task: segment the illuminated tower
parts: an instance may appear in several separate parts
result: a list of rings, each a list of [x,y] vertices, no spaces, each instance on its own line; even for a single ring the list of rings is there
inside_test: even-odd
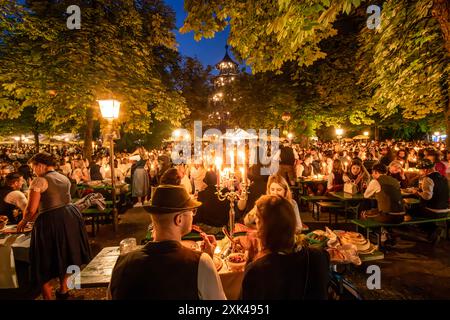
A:
[[[225,46],[226,52],[224,58],[219,62],[215,66],[220,73],[214,78],[214,91],[211,99],[212,111],[209,115],[209,123],[219,125],[220,129],[225,129],[227,122],[231,115],[230,110],[227,110],[227,104],[231,101],[235,101],[230,92],[228,85],[236,79],[239,72],[238,67],[238,63],[232,60],[228,53],[228,45]]]

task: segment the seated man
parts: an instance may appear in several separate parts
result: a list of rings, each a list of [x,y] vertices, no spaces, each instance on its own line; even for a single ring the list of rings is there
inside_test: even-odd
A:
[[[201,203],[192,199],[183,187],[171,185],[162,185],[157,187],[152,198],[152,205],[143,207],[151,214],[153,225],[153,235],[154,241],[146,244],[143,248],[119,257],[113,271],[109,289],[112,299],[199,300],[222,300],[226,299],[221,282],[212,259],[215,247],[215,238],[202,234],[204,241],[203,253],[184,248],[180,242],[182,237],[191,231],[193,215]]]
[[[372,172],[373,181],[371,180],[364,194],[364,198],[371,198],[374,194],[377,201],[376,217],[375,215],[374,220],[384,223],[399,223],[403,222],[405,213],[401,193],[399,181],[392,177],[387,175],[387,167],[380,163],[373,165]]]
[[[23,178],[20,174],[16,173],[9,173],[5,178],[5,186],[0,189],[0,213],[7,216],[9,223],[13,224],[17,224],[21,219],[21,214],[19,214],[18,209],[19,209],[23,212],[26,207],[28,202],[26,197],[20,190],[24,182]]]
[[[448,209],[449,193],[449,189],[447,179],[435,170],[435,165],[430,159],[424,159],[418,162],[417,167],[420,171],[420,175],[424,177],[419,182],[420,189],[413,192],[420,197],[422,201],[422,206],[416,209],[411,211],[411,215],[426,218],[438,218],[447,217],[450,209]],[[436,224],[432,223],[423,225],[424,228],[428,233],[429,240],[434,243],[439,240],[442,231]]]

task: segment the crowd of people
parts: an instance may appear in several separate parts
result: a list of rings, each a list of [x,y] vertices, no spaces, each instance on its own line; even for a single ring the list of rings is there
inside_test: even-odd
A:
[[[243,178],[247,176],[248,195],[235,203],[236,220],[255,230],[246,247],[253,261],[246,270],[241,292],[242,299],[325,299],[329,259],[326,253],[296,246],[295,237],[304,227],[300,211],[291,189],[307,178],[325,178],[325,182],[306,186],[307,194],[323,195],[333,191],[344,191],[349,185],[351,192],[360,192],[368,199],[376,198],[376,205],[365,208],[363,217],[391,223],[401,223],[407,213],[416,216],[440,217],[448,214],[449,189],[447,177],[450,171],[449,156],[442,143],[389,141],[380,142],[315,143],[306,148],[284,141],[267,166],[270,175],[262,175],[262,164],[251,165],[246,176],[236,169],[235,189],[239,192]],[[191,231],[193,222],[210,235],[228,224],[230,205],[229,201],[220,201],[216,195],[217,173],[214,167],[205,163],[192,163],[188,160],[175,166],[171,160],[171,147],[160,150],[146,150],[140,146],[132,153],[119,153],[114,156],[115,182],[130,184],[135,207],[144,207],[152,215],[153,241],[140,250],[120,258],[114,270],[110,287],[111,298],[224,299],[225,295],[212,260],[215,244],[214,236],[204,234],[204,253],[195,253],[184,248],[178,243],[184,235]],[[74,264],[80,265],[89,261],[90,253],[81,213],[71,203],[71,194],[74,186],[95,181],[112,181],[107,149],[97,149],[90,162],[84,158],[80,148],[70,146],[57,148],[47,147],[45,152],[35,155],[12,148],[0,148],[0,212],[20,229],[34,221],[31,249],[33,274],[41,287],[44,298],[51,299],[50,278],[60,278],[61,285],[57,295],[63,297],[67,295],[65,267]],[[401,188],[414,187],[410,192],[421,200],[421,206],[407,212],[403,206]],[[426,226],[431,239],[436,236],[437,227],[431,224]],[[71,225],[71,233],[47,233],[48,228],[65,230]],[[410,179],[405,173],[410,170],[418,171],[414,179]],[[151,280],[143,281],[142,275],[149,272],[153,275]],[[56,242],[63,245],[49,246],[45,244]],[[77,253],[67,257],[67,250]],[[181,264],[186,272],[178,273]]]

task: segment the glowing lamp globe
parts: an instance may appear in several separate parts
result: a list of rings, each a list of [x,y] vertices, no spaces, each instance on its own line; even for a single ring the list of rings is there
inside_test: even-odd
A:
[[[108,120],[113,120],[118,119],[119,116],[120,106],[121,103],[119,101],[112,99],[108,100],[98,100],[98,102],[100,106],[100,110],[103,117],[104,118]]]

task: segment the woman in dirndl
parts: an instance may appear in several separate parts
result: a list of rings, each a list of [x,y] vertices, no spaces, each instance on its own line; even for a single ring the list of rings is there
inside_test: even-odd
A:
[[[22,218],[17,228],[20,233],[28,223],[34,221],[31,237],[30,252],[31,274],[33,283],[40,287],[44,299],[49,300],[53,298],[53,291],[51,280],[59,277],[60,287],[55,293],[57,299],[67,299],[69,295],[69,289],[67,283],[68,277],[72,274],[67,272],[69,266],[80,267],[90,261],[91,255],[87,234],[82,215],[78,209],[71,202],[70,189],[71,183],[67,177],[55,171],[56,160],[53,155],[46,153],[38,153],[31,158],[29,162],[34,172],[37,176],[32,182],[29,188],[29,201]]]

